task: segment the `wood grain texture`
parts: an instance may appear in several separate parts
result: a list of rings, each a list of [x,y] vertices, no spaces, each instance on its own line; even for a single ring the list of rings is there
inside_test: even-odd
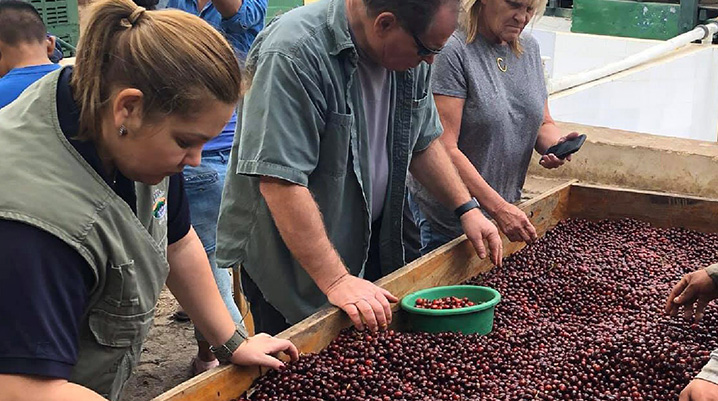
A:
[[[606,186],[582,184],[572,185],[568,213],[571,217],[578,217],[596,220],[605,219],[618,219],[628,217],[646,221],[658,227],[680,227],[705,232],[718,232],[718,200],[680,195],[617,188]]]

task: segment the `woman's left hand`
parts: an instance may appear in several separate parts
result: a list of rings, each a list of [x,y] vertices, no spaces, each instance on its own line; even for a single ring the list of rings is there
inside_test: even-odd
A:
[[[539,161],[539,164],[545,168],[550,169],[557,168],[561,166],[567,161],[571,161],[571,155],[569,155],[563,160],[559,158],[553,154],[546,154],[548,155],[543,155]],[[577,138],[580,134],[576,132],[573,132],[569,134],[560,138],[554,145],[557,145],[571,139]]]
[[[231,359],[232,363],[239,365],[252,366],[262,366],[276,369],[280,369],[284,366],[283,362],[274,356],[279,353],[282,352],[289,356],[293,362],[299,359],[299,355],[298,350],[290,341],[276,338],[264,333],[260,333],[245,340],[232,355]]]

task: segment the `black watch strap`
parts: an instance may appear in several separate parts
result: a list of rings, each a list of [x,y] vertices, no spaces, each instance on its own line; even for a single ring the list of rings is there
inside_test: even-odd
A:
[[[475,197],[472,197],[469,201],[461,205],[454,210],[455,215],[459,218],[464,214],[470,210],[476,208],[480,208],[480,206],[478,202]]]
[[[227,342],[220,346],[216,347],[210,345],[210,350],[215,356],[219,360],[223,362],[229,361],[232,355],[240,345],[246,338],[238,331],[240,330],[235,330],[234,334],[230,338]]]

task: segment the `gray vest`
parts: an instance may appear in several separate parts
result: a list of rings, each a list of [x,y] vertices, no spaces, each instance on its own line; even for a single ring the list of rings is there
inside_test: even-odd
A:
[[[143,341],[152,323],[157,300],[169,271],[166,255],[167,241],[166,197],[169,178],[154,186],[136,184],[137,214],[115,193],[71,145],[62,132],[58,123],[56,103],[56,88],[61,69],[49,74],[26,90],[15,102],[0,111],[0,159],[3,163],[0,173],[0,218],[22,222],[34,226],[54,235],[75,249],[87,262],[95,278],[88,306],[80,326],[78,361],[74,368],[71,381],[89,388],[112,400],[118,399],[123,386],[139,359]]]

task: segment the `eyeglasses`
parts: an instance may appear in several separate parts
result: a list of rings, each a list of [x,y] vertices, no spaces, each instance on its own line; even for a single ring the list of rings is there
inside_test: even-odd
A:
[[[438,49],[432,49],[428,47],[419,39],[418,35],[411,33],[417,47],[417,52],[418,56],[423,57],[427,57],[427,56],[439,54],[444,48]]]

